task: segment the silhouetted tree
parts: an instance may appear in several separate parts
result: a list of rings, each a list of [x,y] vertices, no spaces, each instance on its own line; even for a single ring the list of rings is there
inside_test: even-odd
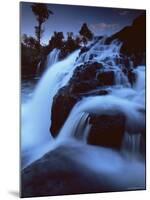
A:
[[[56,30],[51,38],[51,40],[49,40],[49,46],[48,44],[49,48],[48,46],[49,50],[51,50],[55,48],[62,48],[63,44],[63,41],[64,37],[63,32],[56,32]]]
[[[83,35],[83,39],[84,38],[87,40],[92,40],[93,36],[93,34],[89,28],[88,27],[86,23],[85,22],[82,26],[80,31],[79,32],[82,37]]]
[[[67,32],[67,39],[65,43],[64,48],[67,53],[65,54],[68,54],[79,48],[79,43],[76,42],[76,39],[74,39],[73,32]]]
[[[22,43],[26,46],[30,48],[37,48],[38,46],[38,42],[35,38],[31,36],[27,36],[26,34],[23,34],[22,39]]]
[[[48,8],[46,4],[39,3],[35,3],[31,6],[32,8],[32,10],[35,15],[38,22],[38,24],[39,25],[35,26],[35,32],[37,39],[39,43],[40,46],[40,42],[42,34],[44,31],[44,29],[42,29],[42,25],[49,17],[49,16],[53,14],[54,13],[50,10]]]

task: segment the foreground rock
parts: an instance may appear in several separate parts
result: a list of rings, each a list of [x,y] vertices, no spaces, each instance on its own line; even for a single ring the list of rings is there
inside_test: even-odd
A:
[[[98,192],[113,191],[115,188],[115,186],[111,186],[111,184],[104,175],[101,175],[100,181],[97,177],[98,176],[80,164],[72,160],[73,155],[77,152],[79,153],[77,149],[73,148],[63,147],[59,147],[59,148],[47,154],[23,170],[21,176],[22,180],[21,191],[21,196],[24,197],[47,196],[55,195],[76,194],[89,193]]]
[[[120,114],[115,114],[117,115],[103,115],[99,116],[95,115],[91,116],[90,121],[90,122],[92,125],[88,139],[88,143],[91,144],[98,145],[102,146],[116,149],[120,149],[122,144],[123,139],[125,130],[125,122],[126,120],[124,116]]]
[[[114,181],[114,178],[109,174],[102,172],[97,173],[91,170],[87,167],[79,162],[77,162],[75,158],[82,154],[85,148],[69,147],[62,146],[46,154],[40,159],[34,162],[34,163],[22,170],[21,175],[22,180],[21,189],[21,197],[30,197],[45,196],[60,195],[77,194],[90,193],[118,191],[126,190],[130,190],[129,186],[132,187],[136,187],[139,189],[144,189],[143,181],[140,183],[133,181],[133,183],[126,181],[124,182],[121,177],[120,177]],[[99,162],[103,162],[103,160],[99,160]]]

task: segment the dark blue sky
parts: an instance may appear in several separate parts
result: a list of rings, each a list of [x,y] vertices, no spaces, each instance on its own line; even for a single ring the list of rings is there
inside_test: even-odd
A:
[[[143,12],[142,10],[124,9],[111,8],[95,7],[79,6],[65,5],[51,4],[47,4],[49,9],[53,11],[54,15],[51,15],[49,19],[44,23],[45,31],[42,38],[42,42],[47,44],[52,35],[54,31],[63,31],[64,35],[68,32],[73,32],[75,36],[76,35],[77,35],[80,29],[81,25],[85,22],[87,23],[89,27],[95,35],[110,35],[116,32],[124,27],[124,26],[132,24],[133,20]],[[35,36],[34,27],[37,23],[35,16],[33,15],[31,7],[32,3],[22,2],[21,3],[21,34],[27,33],[25,34],[33,36]]]

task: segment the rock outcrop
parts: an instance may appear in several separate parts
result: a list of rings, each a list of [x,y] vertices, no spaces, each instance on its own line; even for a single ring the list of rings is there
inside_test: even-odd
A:
[[[108,44],[114,40],[115,39],[116,39],[120,40],[123,44],[121,48],[121,53],[125,55],[129,56],[134,63],[134,66],[139,66],[137,65],[145,64],[146,46],[146,16],[144,12],[143,14],[138,17],[134,20],[132,25],[124,28],[120,31],[108,38],[106,41]]]
[[[112,85],[113,85],[115,81],[114,72],[110,70],[111,71],[104,71],[104,67],[103,67],[102,63],[90,62],[92,63],[86,63],[76,68],[71,79],[68,84],[68,85],[60,89],[55,96],[53,100],[52,113],[52,119],[51,117],[52,123],[50,129],[50,131],[54,137],[57,136],[58,133],[68,116],[70,112],[73,107],[78,101],[82,99],[82,97],[94,95],[106,95],[111,91],[106,87]]]
[[[125,124],[126,120],[124,115],[123,117],[123,114],[117,114],[113,115],[99,115],[101,116],[94,115],[90,117],[90,124],[92,125],[89,136],[88,137],[88,143],[90,144],[102,146],[110,148],[119,149],[121,148],[122,143],[125,130]]]
[[[119,191],[128,189],[126,185],[116,184],[116,179],[114,183],[111,177],[110,177],[105,174],[101,173],[97,173],[91,170],[78,162],[74,158],[79,154],[81,154],[84,149],[69,147],[60,146],[60,147],[46,154],[41,158],[22,170],[21,177],[22,181],[21,188],[21,197],[32,197],[61,195],[91,193],[113,191]]]

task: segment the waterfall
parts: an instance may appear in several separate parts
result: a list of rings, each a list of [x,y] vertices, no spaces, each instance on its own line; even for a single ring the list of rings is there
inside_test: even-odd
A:
[[[111,44],[105,44],[105,40],[106,38],[99,40],[94,46],[91,47],[89,51],[82,54],[81,55],[78,60],[77,62],[80,63],[88,62],[92,58],[93,61],[101,62],[106,60],[107,58],[107,62],[110,61],[115,60],[115,58],[120,58],[120,50],[122,43],[116,40],[112,41]]]
[[[37,66],[36,73],[38,75],[40,71],[41,62],[40,60]]]
[[[126,75],[125,77],[125,75],[122,71],[121,69],[116,69],[118,70],[114,70],[115,76],[116,85],[121,85],[119,86],[123,85],[122,86],[130,87],[130,84],[128,79]]]
[[[139,66],[134,71],[136,75],[136,83],[131,87],[128,78],[121,68],[117,61],[120,57],[120,50],[122,43],[116,40],[109,44],[105,44],[105,38],[95,43],[88,51],[83,53],[79,57],[79,49],[63,61],[58,62],[59,50],[55,49],[48,56],[47,68],[39,82],[29,102],[22,105],[21,112],[21,124],[22,128],[21,133],[21,145],[22,155],[28,158],[28,163],[30,163],[41,156],[49,150],[59,145],[66,143],[70,145],[83,145],[85,148],[85,155],[84,159],[80,154],[77,160],[83,161],[92,168],[96,168],[99,166],[93,166],[92,163],[87,164],[89,161],[89,149],[94,149],[91,158],[96,160],[98,162],[99,157],[95,156],[97,149],[87,145],[87,138],[90,133],[91,125],[89,122],[91,114],[103,115],[104,114],[111,115],[121,113],[126,117],[126,127],[125,125],[126,133],[124,139],[123,148],[131,152],[138,152],[139,148],[140,134],[139,130],[142,130],[145,125],[144,113],[145,107],[145,101],[144,97],[145,87],[144,83],[145,75],[145,66]],[[49,131],[49,128],[51,124],[51,113],[53,98],[60,88],[66,85],[72,76],[73,72],[77,67],[86,62],[92,62],[104,63],[104,67],[103,71],[113,71],[115,75],[115,85],[109,86],[110,94],[101,96],[91,96],[82,98],[73,108],[61,129],[56,139],[53,139]],[[107,153],[111,151],[104,148],[102,151],[102,155],[106,154],[108,159],[112,160],[117,157],[116,166],[119,166],[120,158],[116,153]],[[105,156],[102,157],[104,164],[109,161],[105,162]]]
[[[79,126],[82,126],[81,129],[82,131],[83,126],[80,119],[84,116],[84,113],[95,114],[100,115],[104,114],[111,115],[119,113],[123,113],[126,117],[126,129],[129,130],[135,131],[144,127],[144,123],[143,114],[138,111],[142,109],[141,105],[136,102],[131,101],[127,99],[121,98],[117,96],[113,95],[106,95],[108,96],[103,96],[87,97],[82,100],[75,105],[66,121],[63,126],[61,130],[57,139],[62,141],[67,140],[72,137],[76,136],[75,132],[76,130],[80,130]],[[82,137],[80,138],[84,138],[86,137]],[[83,131],[82,134],[84,133]]]
[[[55,49],[52,50],[47,57],[47,67],[49,67],[56,63],[57,61],[58,63],[59,58],[60,50],[55,48]]]
[[[55,48],[56,49],[54,49],[48,54],[47,59],[46,68],[47,68],[53,65],[60,60],[59,59],[60,50]],[[36,72],[37,76],[39,75],[41,68],[40,70],[41,65],[41,61],[40,61],[37,66]]]
[[[47,152],[50,147],[51,142],[53,139],[49,132],[50,123],[51,115],[51,108],[54,95],[57,93],[58,89],[62,87],[67,84],[68,81],[72,75],[73,71],[76,67],[76,65],[74,65],[76,59],[79,53],[78,49],[77,51],[72,54],[66,59],[53,65],[53,67],[47,69],[37,86],[34,93],[33,92],[32,98],[27,104],[23,104],[21,111],[22,113],[21,123],[22,127],[21,134],[21,146],[23,154],[27,154],[27,152],[30,157],[30,154],[35,155],[34,151],[35,152],[37,152],[37,148],[39,153],[37,153],[36,157],[38,157],[38,154],[42,152]]]
[[[134,99],[134,101],[139,102],[142,104],[140,105],[145,105],[145,66],[141,66],[137,67],[134,71],[134,72],[136,75],[136,81],[134,85],[133,86],[133,87],[137,93],[137,94]]]
[[[130,84],[128,78],[122,71],[119,64],[117,63],[117,59],[120,59],[120,49],[122,45],[122,43],[117,40],[113,40],[110,44],[105,44],[106,37],[104,37],[94,45],[91,47],[89,51],[82,54],[81,55],[78,59],[77,62],[78,64],[88,62],[92,59],[92,61],[104,63],[104,69],[105,71],[109,71],[110,69],[114,71],[115,75],[116,86],[117,85],[121,85],[126,87],[130,87]]]
[[[141,139],[141,135],[140,133],[136,134],[130,134],[126,132],[124,136],[124,138],[122,147],[122,151],[129,157],[136,157],[134,156],[139,157],[140,155],[140,147]]]
[[[72,141],[66,145],[76,147],[76,152],[78,153],[74,153],[71,158],[72,159],[78,163],[79,163],[86,167],[85,169],[89,169],[97,173],[97,178],[101,179],[104,175],[106,181],[107,177],[113,185],[119,186],[119,188],[123,187],[123,189],[127,188],[127,190],[135,188],[143,188],[144,190],[145,184],[145,167],[143,163],[138,161],[137,159],[132,158],[132,161],[131,159],[127,159],[117,152],[107,148],[94,146],[93,145],[81,144],[82,143]]]
[[[91,128],[91,124],[89,124],[89,114],[87,113],[83,113],[82,117],[81,117],[80,121],[77,126],[77,130],[76,128],[74,135],[76,136],[74,137],[83,141],[85,143],[87,142],[87,138],[90,130]]]
[[[134,86],[137,91],[139,91],[139,92],[144,90],[145,88],[145,66],[140,66],[138,67],[134,70],[134,71],[136,75],[137,79],[137,80]]]

